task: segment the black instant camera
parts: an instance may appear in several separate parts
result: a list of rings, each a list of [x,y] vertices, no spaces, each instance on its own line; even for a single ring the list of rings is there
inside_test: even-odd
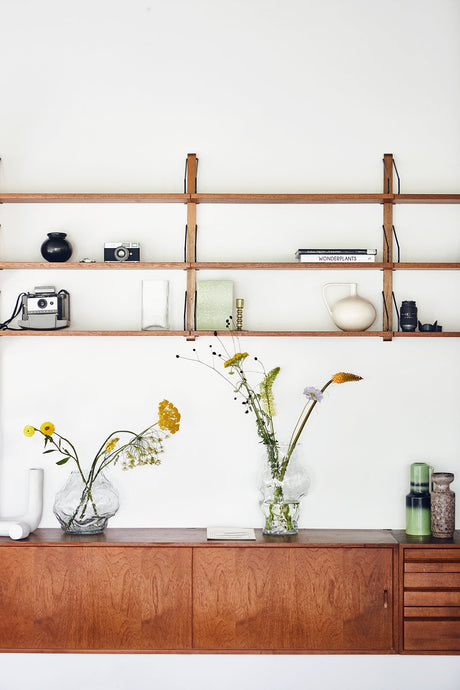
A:
[[[23,329],[38,330],[54,330],[68,327],[70,323],[70,314],[69,293],[65,290],[61,290],[57,293],[53,286],[40,286],[34,288],[33,292],[27,293],[22,296],[22,318],[18,321],[18,325]]]

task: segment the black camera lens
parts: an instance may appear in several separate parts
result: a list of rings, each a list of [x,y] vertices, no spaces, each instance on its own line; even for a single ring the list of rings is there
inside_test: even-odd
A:
[[[400,325],[402,331],[415,331],[417,324],[417,309],[415,301],[403,301],[401,306],[400,315]]]
[[[44,309],[48,304],[47,300],[43,298],[39,298],[37,302],[37,306],[41,309]]]

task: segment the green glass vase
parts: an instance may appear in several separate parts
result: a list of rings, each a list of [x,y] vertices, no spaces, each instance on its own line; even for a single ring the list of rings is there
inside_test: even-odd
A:
[[[410,477],[411,482],[410,487],[410,491],[406,498],[406,534],[414,536],[427,536],[431,535],[431,508],[430,485],[430,473],[433,468],[425,463],[418,462],[411,464]]]

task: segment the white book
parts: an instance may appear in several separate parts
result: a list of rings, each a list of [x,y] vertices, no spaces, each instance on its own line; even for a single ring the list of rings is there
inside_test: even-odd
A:
[[[344,253],[336,254],[315,254],[310,253],[306,254],[300,254],[299,257],[300,262],[319,263],[323,263],[327,262],[334,263],[356,263],[360,262],[364,263],[371,262],[375,262],[376,254],[360,254],[352,253],[348,254]]]
[[[207,527],[207,540],[256,540],[254,528],[223,527]]]

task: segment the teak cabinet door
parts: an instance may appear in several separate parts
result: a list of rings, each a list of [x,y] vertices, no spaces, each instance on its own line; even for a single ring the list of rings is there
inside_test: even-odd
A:
[[[191,548],[102,547],[72,546],[4,548],[0,550],[0,650],[86,651],[172,650],[191,649]]]
[[[392,549],[340,547],[284,548],[218,547],[194,550],[193,573],[193,636],[195,649],[252,650],[338,650],[387,651],[393,648],[393,626],[392,583],[393,561]]]

